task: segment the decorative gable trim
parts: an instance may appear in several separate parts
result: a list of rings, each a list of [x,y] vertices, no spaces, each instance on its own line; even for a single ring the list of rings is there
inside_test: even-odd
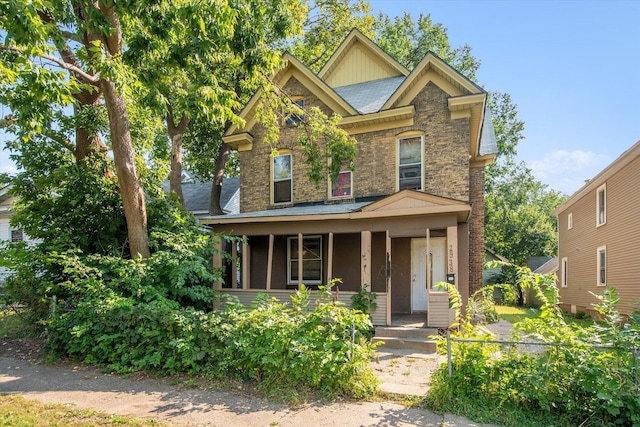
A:
[[[391,211],[411,209],[426,209],[443,208],[447,211],[451,211],[451,207],[466,207],[470,212],[471,206],[467,203],[442,197],[413,190],[406,189],[398,192],[381,200],[375,202],[362,208],[361,212],[376,212]]]
[[[253,141],[254,137],[248,132],[244,132],[242,133],[224,136],[222,138],[223,142],[227,143],[231,147],[239,151],[250,151],[253,147]]]
[[[486,92],[454,69],[431,52],[428,52],[421,62],[417,65],[406,79],[384,105],[383,109],[390,108],[394,106],[409,104],[422,89],[431,81],[432,81],[450,96],[458,96],[472,94],[486,94]]]
[[[316,76],[296,58],[287,51],[283,56],[284,67],[273,76],[273,80],[282,88],[293,76],[321,101],[331,108],[335,112],[343,116],[357,115],[359,113],[334,91],[330,86]],[[233,125],[226,131],[226,136],[231,136],[242,130],[247,133],[256,125],[255,114],[255,110],[262,94],[262,90],[258,90],[253,96],[238,116],[245,121],[245,126]]]
[[[383,78],[409,75],[409,71],[401,64],[388,54],[360,31],[354,28],[345,39],[320,71],[318,74],[319,78],[326,82],[332,87],[336,87],[354,84],[373,79],[369,78],[364,78],[359,75],[351,74],[348,81],[343,80],[346,73],[339,72],[350,66],[352,61],[366,61],[381,74],[377,78]],[[347,56],[355,52],[357,58],[348,59]]]

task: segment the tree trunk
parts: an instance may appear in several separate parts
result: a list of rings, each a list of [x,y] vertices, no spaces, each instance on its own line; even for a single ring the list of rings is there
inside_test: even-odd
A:
[[[216,169],[213,183],[212,184],[209,211],[210,215],[223,215],[224,213],[220,204],[221,192],[226,163],[230,153],[230,148],[228,144],[222,141],[221,143],[216,164]]]
[[[175,192],[177,195],[181,206],[186,209],[186,206],[182,190],[182,140],[190,119],[185,115],[182,116],[180,123],[176,126],[171,108],[169,108],[166,118],[168,133],[170,137],[172,146],[171,151],[170,187],[170,191]]]
[[[114,82],[107,80],[101,80],[100,84],[108,113],[113,154],[126,221],[130,251],[132,258],[139,257],[148,258],[150,254],[148,240],[146,206],[144,193],[135,166],[135,157],[131,139],[128,116],[124,97],[117,93]]]

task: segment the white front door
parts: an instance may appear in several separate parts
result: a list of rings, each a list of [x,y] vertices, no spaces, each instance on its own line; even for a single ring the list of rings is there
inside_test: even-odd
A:
[[[446,238],[430,238],[430,257],[427,251],[427,240],[423,238],[420,239],[412,239],[411,246],[412,261],[411,266],[412,271],[411,274],[412,279],[411,288],[411,308],[412,312],[423,312],[427,310],[427,286],[445,280],[446,255]],[[427,281],[427,261],[429,258],[431,265],[431,280]]]

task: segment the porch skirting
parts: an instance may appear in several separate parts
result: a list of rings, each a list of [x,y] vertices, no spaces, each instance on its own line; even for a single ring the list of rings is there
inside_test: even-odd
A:
[[[232,295],[237,297],[242,305],[248,308],[255,299],[259,293],[266,293],[275,298],[282,303],[291,303],[290,296],[296,291],[286,290],[275,290],[247,289],[218,289],[217,291],[223,294]],[[382,293],[376,293],[377,297],[376,301],[378,306],[375,312],[371,313],[373,324],[377,326],[386,325],[387,311],[387,292]],[[351,298],[357,292],[341,291],[338,294],[338,301],[342,302],[347,307],[351,307]],[[311,290],[310,305],[314,306],[318,298],[316,291]]]

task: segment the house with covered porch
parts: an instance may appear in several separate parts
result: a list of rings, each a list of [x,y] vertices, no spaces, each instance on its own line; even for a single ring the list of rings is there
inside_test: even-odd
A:
[[[338,113],[342,118],[340,125],[357,140],[353,168],[344,167],[337,179],[317,185],[307,179],[308,166],[297,143],[299,128],[294,117],[282,121],[276,156],[272,155],[272,147],[262,141],[264,130],[254,117],[260,94],[255,95],[240,114],[246,125],[228,128],[224,140],[240,154],[240,210],[239,214],[200,217],[200,222],[221,233],[243,238],[226,249],[231,253],[231,261],[213,260],[219,266],[226,265],[226,281],[215,285],[221,292],[235,295],[247,305],[262,291],[284,300],[302,284],[312,287],[327,284],[332,278],[341,278],[336,297],[346,303],[363,286],[377,294],[378,309],[372,314],[375,325],[392,325],[394,314],[418,313],[428,326],[448,327],[448,295],[434,285],[445,280],[455,285],[466,303],[470,291],[482,286],[484,217],[484,167],[494,159],[497,148],[485,91],[430,52],[411,72],[358,31],[353,30],[317,75],[290,54],[284,54],[285,67],[272,78],[301,108],[318,107],[327,115]]]

